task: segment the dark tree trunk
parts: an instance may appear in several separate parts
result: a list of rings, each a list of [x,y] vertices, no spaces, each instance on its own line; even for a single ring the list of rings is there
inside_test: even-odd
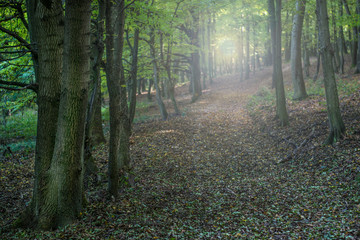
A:
[[[358,33],[357,38],[357,56],[356,69],[355,73],[360,73],[360,26],[357,32]],[[360,15],[360,0],[357,0],[357,14]]]
[[[32,54],[36,82],[38,85],[38,93],[37,97],[38,111],[37,131],[35,153],[35,172],[33,194],[31,201],[29,205],[20,217],[16,220],[15,225],[21,227],[48,228],[50,227],[38,223],[43,222],[46,212],[45,206],[46,204],[46,195],[45,188],[48,183],[48,169],[50,168],[55,144],[55,139],[57,127],[60,98],[60,91],[63,48],[64,32],[64,19],[62,5],[61,1],[54,1],[49,9],[42,5],[39,0],[27,0],[26,4],[29,23],[29,29],[31,42],[37,50],[37,54]]]
[[[95,38],[92,42],[91,82],[91,95],[94,96],[91,104],[89,104],[89,110],[90,114],[88,118],[90,122],[87,122],[89,128],[87,138],[89,143],[89,147],[98,145],[98,144],[106,142],[105,137],[103,132],[101,110],[101,76],[100,72],[102,59],[104,51],[103,35],[104,35],[105,9],[105,0],[99,0],[98,5],[99,5],[96,34]]]
[[[297,0],[295,4],[296,4],[296,13],[293,19],[293,25],[291,39],[291,73],[294,92],[293,99],[299,100],[303,99],[307,97],[303,75],[302,65],[301,60],[301,40],[302,32],[306,1],[304,0]]]
[[[91,15],[90,2],[86,0],[70,0],[66,2],[64,53],[63,62],[61,95],[57,130],[53,156],[51,165],[49,170],[48,181],[46,188],[46,203],[44,208],[43,217],[39,224],[45,228],[52,228],[61,226],[65,226],[75,221],[80,215],[83,205],[83,182],[84,166],[83,157],[85,126],[85,122],[88,98],[88,86],[90,78],[90,19]]]
[[[337,89],[334,71],[332,62],[329,27],[328,17],[327,10],[327,0],[317,0],[317,12],[319,23],[319,40],[320,44],[319,48],[322,56],[322,62],[324,78],[325,89],[329,122],[330,126],[330,133],[325,143],[330,144],[339,140],[343,135],[345,131],[345,126],[342,119],[340,111],[338,94]]]
[[[106,67],[107,83],[109,92],[110,118],[109,162],[108,172],[109,176],[109,187],[108,185],[109,194],[117,198],[120,187],[120,183],[124,182],[127,175],[131,184],[132,177],[131,172],[129,146],[129,138],[131,134],[131,127],[128,112],[126,92],[126,84],[124,74],[122,68],[122,56],[124,40],[123,36],[124,32],[124,22],[125,18],[123,10],[125,4],[123,0],[114,1],[110,0],[107,0],[106,5],[106,31],[107,35],[106,42],[106,56],[107,60]]]

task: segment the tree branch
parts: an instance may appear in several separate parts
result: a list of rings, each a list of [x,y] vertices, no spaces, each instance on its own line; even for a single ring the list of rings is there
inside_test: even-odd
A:
[[[36,54],[37,54],[36,52],[26,40],[19,36],[16,32],[12,31],[9,30],[0,25],[0,31],[1,31],[13,37],[21,43],[29,50],[30,50],[31,53]]]
[[[21,87],[19,88],[14,88],[2,86],[0,86],[1,89],[3,89],[15,91],[28,90],[26,89],[32,90],[37,93],[38,89],[38,84],[29,84],[16,82],[12,82],[4,81],[0,80],[0,84],[3,85],[12,86]]]

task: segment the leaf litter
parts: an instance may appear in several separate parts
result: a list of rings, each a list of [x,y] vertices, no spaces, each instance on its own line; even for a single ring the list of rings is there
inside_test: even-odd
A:
[[[313,95],[301,102],[288,100],[288,109],[290,117],[290,127],[280,127],[274,117],[275,107],[271,104],[249,104],[252,95],[260,95],[259,86],[270,86],[271,68],[266,68],[248,80],[240,82],[237,75],[219,77],[196,103],[190,104],[191,95],[181,92],[179,106],[187,112],[182,116],[176,116],[167,121],[157,120],[136,124],[133,131],[131,151],[136,179],[136,187],[124,187],[118,200],[109,199],[106,192],[107,182],[107,145],[100,146],[93,152],[100,170],[96,181],[92,182],[86,195],[89,203],[76,224],[51,232],[7,228],[31,198],[31,184],[33,176],[33,157],[17,156],[1,162],[0,188],[1,235],[6,239],[46,239],[50,238],[77,239],[270,239],[320,239],[355,239],[360,238],[360,146],[359,142],[360,136],[360,93],[358,89],[349,94],[341,95],[341,109],[348,132],[343,140],[327,147],[321,144],[327,137],[328,129],[326,107],[322,104],[325,100],[321,95]],[[346,80],[359,83],[359,76],[355,76]]]

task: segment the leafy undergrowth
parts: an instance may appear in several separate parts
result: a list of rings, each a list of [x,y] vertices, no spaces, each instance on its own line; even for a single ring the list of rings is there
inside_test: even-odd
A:
[[[312,95],[304,101],[288,101],[288,109],[290,116],[290,127],[279,127],[274,115],[274,106],[267,100],[249,100],[252,94],[265,95],[271,94],[263,89],[259,92],[259,85],[270,84],[271,69],[265,69],[247,81],[239,82],[237,76],[219,77],[195,104],[190,104],[190,96],[181,103],[182,110],[186,107],[186,115],[172,118],[167,121],[153,121],[134,125],[131,148],[136,179],[136,188],[126,187],[118,200],[108,199],[106,192],[106,170],[107,146],[101,146],[94,152],[100,171],[97,182],[93,181],[87,194],[89,204],[78,222],[65,228],[50,232],[17,229],[0,232],[4,239],[207,239],[360,239],[360,101],[359,89],[341,94],[341,109],[348,132],[342,142],[329,146],[322,145],[328,134],[326,106],[322,95]],[[31,189],[29,182],[33,174],[33,161],[22,159],[14,161],[1,162],[0,197],[1,226],[5,227],[13,221],[30,197]],[[354,85],[359,83],[359,76],[353,76],[345,80]]]

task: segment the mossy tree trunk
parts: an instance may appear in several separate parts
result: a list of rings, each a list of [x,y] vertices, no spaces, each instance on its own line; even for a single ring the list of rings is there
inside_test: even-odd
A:
[[[45,7],[39,0],[27,0],[26,4],[29,23],[29,28],[31,43],[38,52],[32,55],[36,82],[39,88],[37,97],[38,111],[37,132],[35,152],[35,172],[33,194],[30,204],[15,223],[15,226],[41,228],[38,223],[44,215],[46,198],[45,187],[48,183],[47,178],[53,155],[58,118],[59,107],[62,64],[64,28],[64,19],[62,5],[60,0],[53,2],[49,8]]]

